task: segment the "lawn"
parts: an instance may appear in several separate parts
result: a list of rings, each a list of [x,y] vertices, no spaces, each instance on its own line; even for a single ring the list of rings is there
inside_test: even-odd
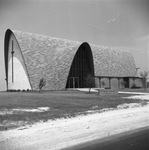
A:
[[[62,118],[67,117],[71,117],[75,116],[79,114],[86,114],[88,110],[101,110],[105,108],[117,108],[118,105],[126,103],[141,103],[141,100],[137,100],[125,99],[121,97],[126,97],[131,95],[126,94],[110,95],[104,96],[100,96],[99,97],[97,93],[91,93],[91,94],[83,92],[75,91],[48,91],[40,93],[36,92],[0,92],[0,130],[8,129],[17,127],[22,126],[28,124],[32,124],[41,121],[46,121],[50,119]]]
[[[121,89],[120,91],[131,92],[136,92],[149,93],[149,88],[143,89],[145,88],[140,88],[136,89],[138,88],[134,89],[130,89],[126,88],[125,89]]]

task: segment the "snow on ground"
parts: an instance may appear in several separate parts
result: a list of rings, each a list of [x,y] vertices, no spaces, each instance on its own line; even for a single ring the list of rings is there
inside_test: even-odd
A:
[[[79,88],[76,90],[84,92],[89,92],[89,88]],[[91,88],[90,92],[98,92],[95,88]]]
[[[149,100],[149,94],[146,94],[142,95],[138,95],[126,97],[124,98],[132,99],[136,99]]]
[[[44,112],[49,110],[51,108],[47,107],[36,107],[38,108],[33,108],[27,109],[23,108],[11,109],[0,109],[0,115],[13,114],[18,114],[22,112]]]
[[[57,150],[63,148],[90,141],[116,134],[135,129],[143,127],[149,126],[149,105],[145,105],[147,106],[127,109],[121,109],[117,110],[109,111],[102,113],[89,114],[85,116],[84,115],[73,118],[62,119],[58,119],[54,121],[50,120],[47,122],[42,122],[34,125],[23,130],[23,128],[10,130],[6,131],[0,131],[0,149],[3,150],[9,149],[13,150],[17,149],[38,150],[42,149],[47,150]]]
[[[135,94],[140,95],[148,95],[149,93],[136,92],[128,92],[122,91],[118,91],[118,93],[133,94],[137,95]]]
[[[106,111],[102,113],[95,112],[87,115],[80,115],[76,117],[72,118],[59,119],[55,120],[50,120],[47,122],[42,122],[29,126],[25,129],[22,128],[5,131],[0,131],[0,149],[3,150],[9,149],[14,150],[19,149],[19,150],[23,149],[32,150],[57,150],[68,147],[94,140],[120,133],[136,129],[143,127],[149,126],[149,104],[142,107],[138,106],[140,104],[133,103],[131,104],[127,104],[119,105],[116,110],[111,109],[110,111]],[[149,95],[138,95],[143,99]],[[128,107],[130,109],[124,109]]]

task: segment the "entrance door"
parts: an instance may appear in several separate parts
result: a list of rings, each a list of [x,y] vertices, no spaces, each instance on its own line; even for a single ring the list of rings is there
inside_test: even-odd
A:
[[[85,43],[81,45],[77,51],[72,63],[71,66],[67,80],[66,87],[67,88],[85,88],[86,86],[86,79],[85,81],[86,75],[90,74],[93,75],[94,75],[94,69],[92,53],[90,48],[88,44],[86,43]]]
[[[69,88],[79,88],[79,77],[70,77],[69,80]]]

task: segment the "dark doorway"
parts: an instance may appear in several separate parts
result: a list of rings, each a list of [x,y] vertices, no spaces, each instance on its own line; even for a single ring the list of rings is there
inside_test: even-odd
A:
[[[67,81],[66,88],[85,88],[86,86],[86,80],[85,80],[87,75],[90,74],[94,75],[94,69],[92,53],[90,47],[88,43],[83,43],[79,48],[73,60],[69,74]]]
[[[129,88],[129,77],[124,77],[123,80],[125,84],[124,85],[125,88]]]
[[[78,88],[79,86],[79,78],[77,77],[70,77],[68,81],[68,87],[74,88]]]

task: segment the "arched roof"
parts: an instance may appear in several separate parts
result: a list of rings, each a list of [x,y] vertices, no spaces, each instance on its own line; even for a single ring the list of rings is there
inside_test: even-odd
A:
[[[92,45],[92,44],[90,45],[93,53],[94,62],[95,74],[96,76],[117,77],[135,77],[136,75],[136,67],[134,59],[132,55],[129,51],[124,51],[112,48],[105,47],[98,45]]]
[[[70,68],[74,57],[78,49],[82,44],[81,42],[72,41],[64,39],[56,38],[30,33],[23,32],[19,31],[15,31],[8,29],[5,36],[5,64],[7,68],[7,42],[11,33],[14,34],[18,42],[27,68],[30,81],[33,89],[38,88],[39,81],[42,77],[46,78],[47,82],[46,87],[50,90],[60,90],[65,88]],[[131,77],[135,76],[136,68],[133,56],[129,52],[116,50],[114,49],[105,48],[101,46],[90,44],[91,49],[93,56],[94,64],[95,76],[116,77]],[[7,75],[7,69],[6,70],[6,77]]]

